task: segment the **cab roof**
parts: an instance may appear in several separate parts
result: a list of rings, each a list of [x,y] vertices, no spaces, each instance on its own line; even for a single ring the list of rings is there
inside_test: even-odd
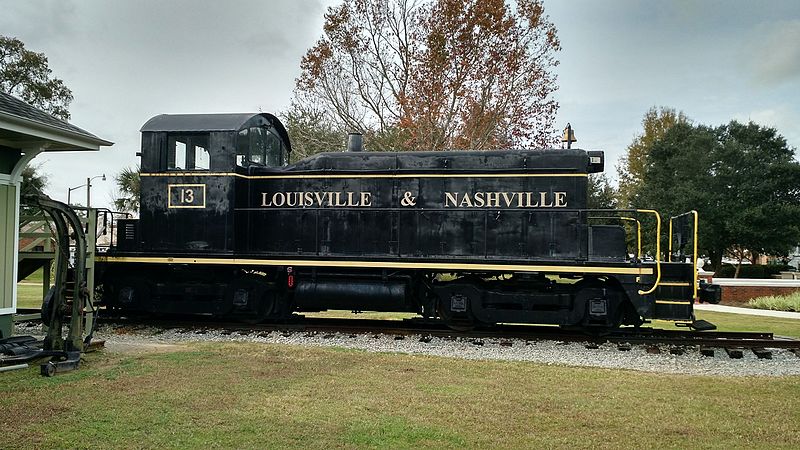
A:
[[[272,121],[277,119],[270,114],[264,113],[231,113],[227,114],[161,114],[153,117],[146,122],[141,128],[140,132],[160,132],[165,131],[170,132],[174,131],[179,132],[225,131],[238,131],[253,118],[257,116],[262,116]]]
[[[144,132],[235,132],[251,126],[268,123],[274,127],[284,141],[288,150],[291,151],[291,145],[288,134],[284,126],[276,116],[268,113],[222,113],[218,114],[161,114],[153,117],[146,122],[139,131]]]

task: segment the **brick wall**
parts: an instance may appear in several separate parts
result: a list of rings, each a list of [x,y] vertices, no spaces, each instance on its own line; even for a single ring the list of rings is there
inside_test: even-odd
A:
[[[737,306],[745,303],[753,298],[764,296],[772,296],[787,295],[795,292],[800,291],[800,287],[796,286],[740,286],[722,285],[722,297],[721,304],[726,305]]]

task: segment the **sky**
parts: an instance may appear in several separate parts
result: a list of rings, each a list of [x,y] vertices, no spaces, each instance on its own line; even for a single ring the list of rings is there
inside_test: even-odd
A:
[[[48,195],[66,201],[68,188],[85,184],[86,178],[105,174],[108,181],[92,181],[92,206],[110,206],[114,195],[113,176],[126,166],[135,166],[140,145],[139,128],[151,117],[162,113],[279,112],[288,108],[302,55],[320,37],[324,12],[335,0],[280,0],[262,1],[156,0],[118,1],[96,0],[0,0],[0,34],[20,38],[30,50],[45,53],[55,76],[62,79],[74,94],[70,122],[116,144],[95,153],[43,154],[34,160],[49,177]],[[724,1],[545,0],[545,10],[557,28],[563,49],[559,53],[556,129],[571,123],[578,140],[576,147],[606,151],[606,172],[614,178],[617,160],[639,131],[644,113],[652,106],[666,106],[682,111],[695,122],[715,126],[735,119],[775,127],[793,147],[800,148],[800,0]],[[76,189],[72,194],[84,199],[86,189]]]

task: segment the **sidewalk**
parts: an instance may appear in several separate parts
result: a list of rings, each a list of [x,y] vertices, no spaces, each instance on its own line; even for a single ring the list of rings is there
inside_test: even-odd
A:
[[[796,312],[778,311],[757,309],[709,304],[695,304],[693,309],[700,310],[704,310],[718,312],[739,314],[774,317],[781,318],[796,319],[800,320],[800,312]]]

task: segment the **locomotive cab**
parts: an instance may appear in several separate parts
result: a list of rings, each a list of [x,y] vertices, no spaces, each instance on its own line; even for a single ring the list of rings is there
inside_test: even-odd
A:
[[[287,132],[281,122],[271,114],[262,113],[258,114],[212,114],[158,115],[147,121],[142,128],[141,173],[146,174],[192,172],[230,172],[236,168],[257,165],[263,167],[276,167],[287,165],[291,148]]]
[[[287,165],[291,148],[285,128],[275,116],[262,113],[258,114],[160,115],[152,118],[142,126],[140,220],[121,222],[119,245],[123,250],[170,250],[190,253],[200,251],[232,252],[235,247],[235,216],[233,212],[237,189],[247,189],[236,175],[247,173],[254,168],[275,168]]]

